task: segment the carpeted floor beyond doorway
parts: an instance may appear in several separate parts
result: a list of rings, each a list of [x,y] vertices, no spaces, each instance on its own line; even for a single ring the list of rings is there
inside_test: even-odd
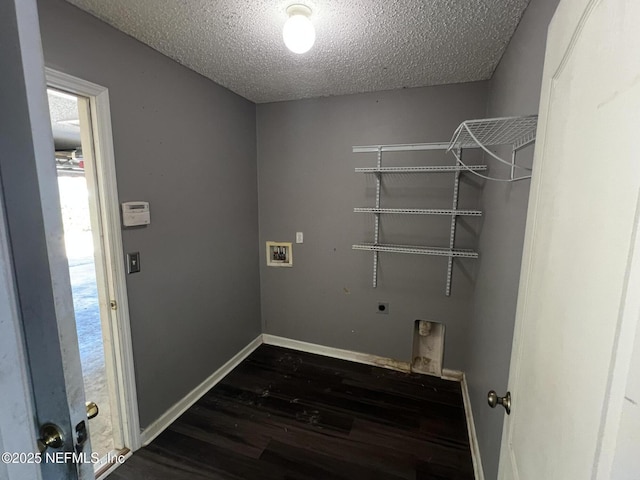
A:
[[[400,480],[473,480],[474,476],[460,384],[433,377],[399,372],[266,345],[262,345],[148,446],[138,451],[122,466],[109,476],[107,480],[202,480],[206,479],[289,480]]]

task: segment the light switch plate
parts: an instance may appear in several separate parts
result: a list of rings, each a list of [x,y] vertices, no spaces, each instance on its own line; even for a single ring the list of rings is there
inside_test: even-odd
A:
[[[127,253],[127,273],[129,274],[136,273],[140,272],[140,252],[133,252],[131,253]]]

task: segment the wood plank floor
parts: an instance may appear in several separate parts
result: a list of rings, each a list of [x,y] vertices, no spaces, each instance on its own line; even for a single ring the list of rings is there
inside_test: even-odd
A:
[[[202,480],[206,479],[287,480],[474,480],[473,470],[461,391],[459,383],[422,375],[404,373],[266,345],[262,345],[149,445],[135,453],[126,463],[109,476],[107,480]]]

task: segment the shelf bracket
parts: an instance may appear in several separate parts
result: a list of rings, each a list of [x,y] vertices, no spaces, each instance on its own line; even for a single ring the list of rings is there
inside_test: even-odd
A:
[[[377,287],[379,252],[374,250],[373,255],[373,277],[372,281],[373,289]],[[376,209],[381,209],[381,175],[379,172],[376,176]],[[379,236],[380,226],[380,213],[377,213],[373,216],[375,217],[374,232],[374,245],[378,245],[380,240]],[[377,169],[380,170],[382,166],[382,146],[379,146],[377,152]]]
[[[452,275],[454,258],[451,255],[448,259],[445,295],[450,297],[451,291]],[[458,204],[460,171],[456,171],[454,175],[453,199],[452,204],[452,208],[453,212],[457,210]],[[451,219],[449,247],[451,251],[454,251],[457,221],[457,215],[453,213]],[[461,148],[456,151],[456,158],[461,159],[462,153]],[[456,164],[460,165],[460,159]]]

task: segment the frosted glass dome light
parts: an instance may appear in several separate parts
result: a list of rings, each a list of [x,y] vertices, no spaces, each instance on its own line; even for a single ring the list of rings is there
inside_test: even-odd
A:
[[[306,6],[297,4],[287,7],[287,13],[289,17],[284,25],[283,32],[283,37],[285,45],[293,52],[299,54],[305,53],[311,49],[315,41],[315,29],[309,18],[311,14],[311,9]]]

